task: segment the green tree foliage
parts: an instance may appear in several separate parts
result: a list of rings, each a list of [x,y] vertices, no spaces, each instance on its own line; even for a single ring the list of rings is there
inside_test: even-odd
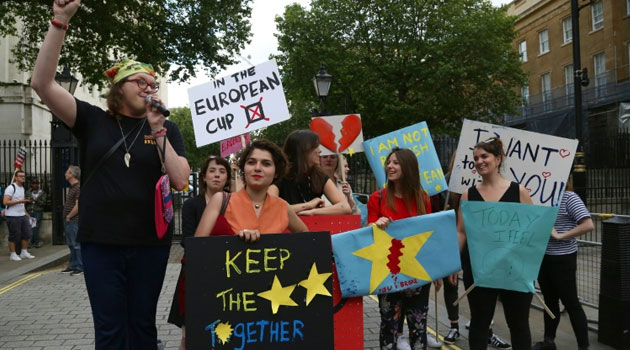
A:
[[[318,71],[321,64],[325,64],[328,72],[334,76],[332,87],[326,105],[329,114],[358,113],[362,115],[364,135],[366,139],[425,120],[434,134],[440,133],[459,134],[462,118],[492,121],[513,110],[521,102],[514,89],[524,82],[525,76],[521,69],[517,54],[510,45],[514,37],[514,18],[506,16],[505,9],[496,8],[485,0],[313,0],[309,11],[296,3],[286,7],[283,17],[276,17],[280,54],[275,56],[281,69],[284,86],[293,116],[292,121],[267,128],[265,135],[275,140],[294,129],[307,127],[312,111],[318,104],[311,79]]]
[[[201,166],[202,162],[210,155],[220,155],[219,143],[215,143],[198,148],[196,146],[191,114],[189,107],[180,107],[171,109],[171,113],[169,119],[177,124],[182,134],[186,151],[186,156],[193,171],[197,171]]]
[[[251,13],[250,0],[219,1],[215,0],[109,0],[105,1],[85,1],[70,23],[59,64],[69,66],[71,70],[80,72],[85,83],[102,86],[105,81],[103,71],[122,58],[131,58],[152,64],[163,76],[173,64],[169,79],[173,81],[185,81],[194,75],[195,67],[201,65],[213,76],[234,62],[233,58],[249,40],[250,30],[249,18]],[[19,37],[20,41],[13,51],[14,61],[22,72],[32,70],[39,47],[49,27],[49,21],[52,17],[52,0],[32,0],[28,1],[0,1],[0,36],[13,35]]]

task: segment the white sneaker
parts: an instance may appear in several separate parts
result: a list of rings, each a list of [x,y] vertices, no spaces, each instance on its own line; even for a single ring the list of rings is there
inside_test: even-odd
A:
[[[31,255],[28,251],[24,250],[23,249],[20,255],[20,258],[24,258],[31,259],[35,258],[35,256]]]
[[[21,261],[22,259],[14,252],[13,251],[10,255],[9,260],[12,261]]]
[[[427,333],[427,346],[430,348],[438,348],[438,349],[442,347],[442,342],[437,341],[433,336]]]
[[[408,337],[404,335],[398,336],[396,344],[397,350],[411,350],[411,348]]]

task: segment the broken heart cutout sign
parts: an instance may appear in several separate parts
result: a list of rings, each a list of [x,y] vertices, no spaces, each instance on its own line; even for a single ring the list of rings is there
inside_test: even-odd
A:
[[[338,139],[339,145],[337,148],[336,137],[333,128],[324,118],[318,117],[311,120],[310,126],[310,130],[318,134],[320,138],[320,144],[334,152],[342,152],[348,148],[356,139],[360,135],[362,128],[362,123],[360,117],[354,114],[350,114],[343,119],[341,123],[342,126],[340,132],[342,136]]]

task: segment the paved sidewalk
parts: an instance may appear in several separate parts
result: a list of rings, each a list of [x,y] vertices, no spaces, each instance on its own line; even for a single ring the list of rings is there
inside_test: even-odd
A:
[[[8,254],[5,262],[0,260],[0,349],[7,350],[27,349],[32,350],[93,349],[93,332],[91,311],[85,287],[83,276],[72,276],[60,273],[66,263],[59,263],[59,257],[69,250],[64,246],[37,249],[38,257],[22,265],[8,265]],[[180,329],[166,322],[180,267],[179,261],[183,250],[179,245],[173,245],[166,276],[158,305],[157,320],[159,338],[165,343],[167,349],[177,350],[181,335]],[[369,297],[364,297],[364,349],[369,350],[378,350],[378,337],[380,320],[377,301]],[[559,349],[576,349],[576,344],[567,316],[563,315],[558,333],[557,342]],[[466,301],[463,301],[460,311],[460,327],[463,337],[454,345],[443,349],[468,349],[466,337],[468,332],[464,328],[469,313]],[[542,337],[542,312],[532,308],[530,322],[534,342]],[[510,339],[505,323],[500,302],[497,306],[494,331],[506,339]],[[441,334],[445,334],[447,330],[446,310],[443,304],[441,291],[438,299],[439,330]],[[597,343],[597,334],[590,331],[591,350],[608,350],[612,348]],[[435,311],[432,291],[428,324],[431,331],[435,329]],[[41,271],[41,267],[52,261],[57,261],[57,266]],[[21,275],[12,277],[19,271],[30,269],[37,271],[39,266],[39,272],[25,272]],[[460,286],[460,293],[464,292]]]

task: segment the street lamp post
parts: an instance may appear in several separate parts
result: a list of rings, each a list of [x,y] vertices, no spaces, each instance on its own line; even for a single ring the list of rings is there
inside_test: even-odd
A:
[[[60,245],[65,243],[63,233],[63,189],[64,173],[68,165],[77,163],[78,157],[78,149],[76,140],[66,125],[64,124],[53,114],[51,124],[51,157],[52,163],[51,167],[52,183],[51,193],[52,201],[52,240],[54,245]],[[78,85],[79,80],[71,74],[70,69],[65,65],[61,73],[57,72],[55,78],[58,84],[73,95]]]
[[[323,64],[320,67],[319,73],[314,76],[312,80],[320,103],[320,111],[317,113],[313,113],[322,116],[328,114],[325,105],[325,101],[329,93],[330,88],[332,81],[333,76],[327,73]]]
[[[586,204],[587,201],[586,194],[587,181],[585,156],[584,149],[582,110],[582,85],[587,86],[589,82],[586,68],[581,68],[580,46],[579,23],[579,11],[583,8],[591,4],[591,0],[586,5],[579,6],[578,0],[571,0],[572,38],[574,78],[574,108],[576,128],[576,137],[578,140],[578,147],[574,162],[573,179],[574,190]]]

